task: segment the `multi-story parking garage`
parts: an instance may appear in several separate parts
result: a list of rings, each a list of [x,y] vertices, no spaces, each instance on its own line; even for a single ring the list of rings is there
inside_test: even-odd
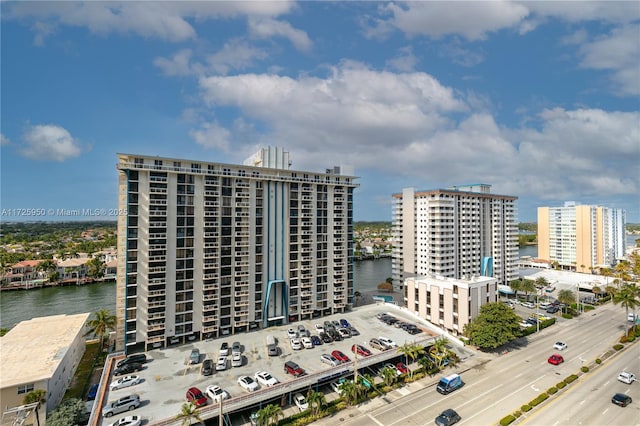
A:
[[[127,388],[110,392],[103,392],[97,403],[92,416],[91,425],[106,424],[120,417],[115,416],[104,422],[100,414],[100,405],[135,392],[143,402],[136,410],[126,413],[139,415],[151,425],[171,425],[180,423],[173,419],[180,411],[188,388],[195,386],[204,392],[207,386],[218,385],[228,392],[231,398],[223,402],[222,411],[225,417],[248,420],[248,414],[271,402],[281,404],[286,413],[292,405],[292,397],[297,391],[306,394],[308,389],[320,390],[328,393],[331,400],[330,382],[353,374],[356,367],[362,373],[376,373],[384,363],[395,358],[401,359],[402,355],[395,349],[384,351],[372,349],[368,343],[371,338],[387,337],[398,344],[413,343],[427,345],[442,332],[404,310],[382,304],[365,306],[350,312],[242,334],[185,345],[176,348],[148,351],[148,356],[152,359],[139,374],[143,379],[143,383]],[[287,328],[301,324],[308,330],[314,330],[314,325],[325,320],[335,320],[346,318],[361,334],[344,340],[316,346],[312,349],[292,350],[287,337]],[[201,363],[204,358],[216,359],[222,342],[226,342],[230,345],[237,340],[243,348],[243,366],[215,372],[210,376],[202,376]],[[254,376],[257,371],[267,371],[279,380],[280,384],[248,393],[237,384],[237,379],[242,375]],[[388,311],[400,319],[417,324],[424,332],[413,335],[375,319],[376,314]],[[330,367],[320,361],[320,355],[339,349],[352,360],[336,367]],[[307,372],[303,377],[295,378],[286,374],[283,367],[287,360],[295,361]],[[274,335],[278,340],[281,355],[272,357],[267,356],[266,339],[267,335]],[[209,399],[208,405],[200,409],[202,419],[218,417],[220,407]],[[355,343],[371,348],[372,356],[354,358],[351,348]],[[198,348],[203,355],[199,364],[189,366],[188,359],[192,348]],[[111,371],[105,370],[101,389],[106,389],[113,379]]]

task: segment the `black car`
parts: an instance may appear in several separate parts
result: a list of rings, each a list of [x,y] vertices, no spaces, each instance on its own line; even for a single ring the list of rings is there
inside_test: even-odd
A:
[[[118,361],[117,365],[118,368],[123,366],[124,365],[134,363],[143,364],[147,362],[147,359],[145,354],[135,354],[127,356],[125,359]]]
[[[313,335],[310,337],[312,342],[314,346],[317,346],[322,345],[322,341],[319,336]]]
[[[214,370],[213,360],[209,359],[205,359],[202,364],[202,374],[206,376],[212,375]]]
[[[447,409],[440,414],[435,420],[435,423],[439,426],[450,426],[460,421],[461,419],[460,415],[452,409]]]
[[[130,364],[125,364],[120,367],[116,368],[114,371],[114,376],[118,376],[128,374],[142,370],[142,364],[136,363],[128,363]]]
[[[612,403],[621,407],[625,407],[631,403],[633,399],[629,396],[625,394],[621,393],[617,393],[611,399]]]
[[[349,328],[349,332],[350,330],[352,336],[356,336],[360,335],[359,331],[355,328],[352,326],[350,326]]]
[[[546,311],[548,313],[554,314],[558,312],[560,308],[559,307],[554,305],[554,306],[549,307]]]
[[[325,333],[320,333],[320,337],[324,343],[332,343],[333,341],[332,337],[329,334]]]

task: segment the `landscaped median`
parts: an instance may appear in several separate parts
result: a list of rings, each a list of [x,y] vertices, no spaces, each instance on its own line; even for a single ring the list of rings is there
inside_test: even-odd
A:
[[[598,367],[605,361],[620,351],[631,345],[635,339],[627,339],[622,343],[616,344],[601,357],[596,359],[593,363],[587,366],[582,366],[576,374],[572,374],[545,391],[532,400],[527,403],[522,405],[519,409],[499,420],[499,426],[507,426],[517,421],[522,417],[524,413],[528,413],[551,397],[561,392],[575,381],[581,376]],[[640,326],[636,325],[629,330],[627,335],[640,332]]]

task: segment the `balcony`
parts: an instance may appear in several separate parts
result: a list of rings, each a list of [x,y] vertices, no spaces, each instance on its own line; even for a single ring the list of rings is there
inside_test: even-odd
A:
[[[203,279],[205,280],[214,279],[218,278],[219,273],[205,273],[207,274],[203,274]]]
[[[212,304],[208,305],[203,305],[203,307],[202,311],[205,312],[212,312],[217,310],[218,308],[219,307],[215,304]]]
[[[202,328],[202,332],[204,333],[208,333],[215,332],[217,331],[218,327],[217,325],[210,325]]]
[[[203,290],[218,290],[219,288],[219,284],[217,283],[204,283],[203,286]]]

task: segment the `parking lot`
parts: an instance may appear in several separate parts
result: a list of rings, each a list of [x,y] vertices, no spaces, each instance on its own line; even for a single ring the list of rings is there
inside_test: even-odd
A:
[[[247,412],[256,410],[263,404],[276,400],[281,404],[286,416],[298,411],[293,401],[293,395],[299,391],[304,394],[311,388],[326,391],[328,400],[335,398],[338,394],[330,395],[329,381],[352,373],[354,356],[351,347],[356,343],[372,351],[372,357],[358,357],[358,368],[374,367],[389,359],[400,356],[395,348],[385,351],[373,349],[369,342],[373,338],[384,337],[392,340],[399,346],[408,343],[423,343],[440,334],[440,330],[431,326],[425,321],[420,321],[403,311],[382,304],[361,307],[349,313],[314,319],[213,340],[197,342],[174,348],[151,351],[146,354],[151,360],[145,364],[143,370],[137,373],[142,379],[141,383],[118,390],[108,391],[108,384],[114,380],[112,373],[106,376],[106,386],[105,403],[133,393],[140,395],[141,405],[134,410],[104,420],[97,412],[98,424],[108,424],[127,415],[138,415],[144,419],[143,424],[151,424],[176,416],[186,399],[187,389],[197,387],[204,393],[209,385],[218,385],[231,396],[224,401],[224,412],[242,412],[239,423],[235,418],[233,424],[248,422]],[[323,325],[325,321],[338,321],[345,318],[361,334],[308,349],[293,350],[286,330],[302,325],[313,334],[317,335],[315,324]],[[231,355],[225,371],[214,371],[209,377],[201,373],[203,359],[212,359],[215,365],[222,342],[228,343],[230,354],[232,343],[239,342],[242,352],[242,367],[231,367]],[[279,385],[268,387],[260,386],[257,391],[248,392],[238,384],[238,378],[245,375],[253,378],[258,371],[266,371],[279,381]],[[376,315],[388,311],[399,320],[417,324],[421,332],[413,335],[400,328],[388,325],[376,319]],[[321,362],[321,355],[330,353],[335,350],[339,350],[349,357],[351,361],[334,367]],[[285,361],[293,361],[305,370],[305,375],[297,379],[284,372]],[[201,408],[204,419],[217,415],[219,405],[208,398],[206,406]],[[267,356],[267,339],[269,335],[276,337],[280,351],[278,356]],[[200,356],[196,364],[190,364],[189,359],[193,348],[200,350]]]

